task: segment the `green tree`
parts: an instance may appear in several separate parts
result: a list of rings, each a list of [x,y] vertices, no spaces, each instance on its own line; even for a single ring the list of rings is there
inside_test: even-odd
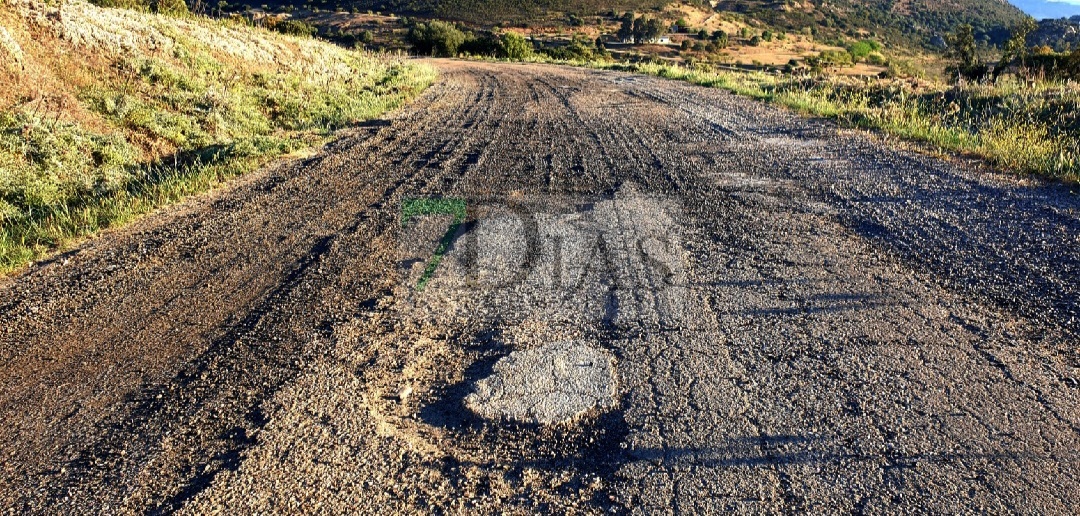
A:
[[[621,40],[625,41],[634,36],[634,27],[635,17],[633,12],[626,12],[621,18],[621,24],[616,36]]]
[[[1027,38],[1030,33],[1038,27],[1033,18],[1026,17],[1011,29],[1011,34],[1009,40],[1005,43],[1002,55],[994,70],[993,76],[995,80],[1011,65],[1016,64],[1022,68],[1026,66],[1026,62],[1030,55],[1030,51],[1027,44]]]
[[[418,23],[411,28],[408,35],[408,39],[413,45],[414,52],[424,55],[432,55],[450,57],[457,55],[459,49],[466,39],[465,34],[452,24],[440,21],[432,21],[428,24]]]
[[[721,30],[717,30],[712,33],[712,41],[717,47],[722,48],[726,48],[729,43],[729,37],[727,33]]]
[[[656,40],[658,37],[664,33],[666,26],[664,22],[660,20],[643,16],[634,20],[634,29],[633,34],[635,42],[639,44]]]
[[[969,24],[962,24],[957,26],[954,32],[947,37],[948,49],[948,55],[957,61],[958,68],[961,70],[971,69],[977,65],[977,49],[975,40],[973,27]]]
[[[505,32],[499,39],[499,51],[500,57],[515,60],[524,60],[534,55],[533,46],[525,37],[518,33],[514,32]]]
[[[853,61],[857,62],[866,58],[872,53],[880,50],[881,46],[877,42],[870,40],[862,40],[848,45],[847,50],[851,54]]]

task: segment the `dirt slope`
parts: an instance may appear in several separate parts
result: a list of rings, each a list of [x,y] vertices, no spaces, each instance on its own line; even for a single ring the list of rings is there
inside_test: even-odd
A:
[[[1067,513],[1080,504],[1078,358],[1080,199],[1062,186],[1020,184],[903,152],[721,92],[652,78],[547,66],[441,62],[442,78],[418,103],[387,119],[358,128],[314,158],[282,165],[92,242],[0,284],[0,504],[14,512],[275,511],[389,512],[560,511],[680,512],[913,510]],[[487,420],[470,412],[464,400],[509,352],[578,341],[613,359],[615,402],[555,425]],[[429,282],[415,289],[452,217],[437,214],[403,226],[400,208],[405,200],[437,196],[463,198],[469,209]]]

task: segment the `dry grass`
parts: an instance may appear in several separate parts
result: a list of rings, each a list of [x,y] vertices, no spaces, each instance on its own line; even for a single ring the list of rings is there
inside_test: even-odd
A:
[[[97,8],[80,0],[52,4],[34,0],[8,0],[0,8],[0,52],[21,56],[0,69],[0,80],[12,87],[0,90],[0,272],[11,271],[77,237],[116,225],[259,166],[280,155],[323,142],[334,130],[378,115],[403,103],[433,81],[434,69],[405,62],[401,57],[354,52],[308,38],[297,38],[205,18],[178,19],[123,10]]]

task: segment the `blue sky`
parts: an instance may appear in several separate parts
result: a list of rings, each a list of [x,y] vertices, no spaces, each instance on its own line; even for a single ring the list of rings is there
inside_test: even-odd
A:
[[[1010,0],[1010,2],[1036,18],[1056,18],[1076,15],[1080,15],[1080,0]]]

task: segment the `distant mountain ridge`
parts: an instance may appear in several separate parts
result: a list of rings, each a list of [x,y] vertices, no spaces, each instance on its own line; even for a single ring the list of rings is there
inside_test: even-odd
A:
[[[1066,51],[1080,49],[1080,15],[1069,18],[1055,18],[1039,20],[1038,28],[1029,35],[1027,40],[1030,45],[1041,46],[1048,46],[1058,51]]]
[[[671,0],[270,0],[270,5],[291,4],[298,7],[377,12],[461,22],[482,26],[540,26],[582,22],[581,17],[604,15],[608,17],[630,11],[646,14],[658,12],[677,3],[690,4],[706,10],[741,13],[751,22],[755,20],[788,32],[810,32],[826,40],[869,36],[889,45],[939,47],[943,36],[965,22],[975,27],[975,38],[998,45],[1008,38],[1010,28],[1026,16],[1019,8],[1004,0],[683,0],[679,2]],[[1046,0],[1019,0],[1031,2]]]
[[[959,24],[966,23],[973,25],[978,38],[998,43],[1008,37],[1008,28],[1026,16],[1020,9],[1004,0],[720,0],[716,8],[741,12],[780,27],[796,30],[808,27],[818,27],[822,32],[850,35],[865,31],[879,38],[902,43],[925,45],[951,31]]]
[[[418,16],[431,17],[477,24],[502,24],[535,21],[546,19],[553,13],[564,13],[580,15],[594,15],[613,11],[620,12],[631,10],[642,11],[657,9],[674,2],[670,0],[350,0],[293,0],[293,4],[311,3],[316,6],[333,4],[333,7],[342,7]]]

